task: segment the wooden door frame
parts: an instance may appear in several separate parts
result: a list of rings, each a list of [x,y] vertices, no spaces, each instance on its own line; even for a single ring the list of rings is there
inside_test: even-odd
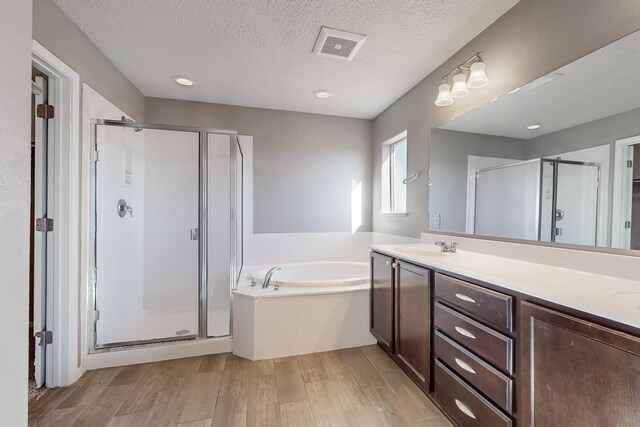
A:
[[[47,350],[48,365],[46,371],[46,383],[48,387],[67,386],[81,376],[79,334],[79,291],[80,287],[79,258],[80,158],[80,75],[35,40],[32,45],[32,63],[48,75],[50,88],[53,92],[55,107],[52,130],[48,136],[48,143],[53,146],[53,171],[49,171],[49,179],[53,181],[52,186],[53,190],[52,205],[49,209],[50,216],[54,221],[54,230],[50,236],[53,253],[50,263],[51,279],[47,284],[47,328],[53,332],[53,342]]]
[[[625,221],[630,220],[631,205],[631,201],[624,197],[625,193],[632,190],[627,186],[633,179],[629,180],[627,174],[634,174],[626,165],[630,149],[633,145],[640,144],[640,135],[639,135],[615,141],[614,154],[614,165],[613,200],[611,220],[611,246],[615,248],[621,248],[629,251],[628,242],[626,241],[624,225]]]

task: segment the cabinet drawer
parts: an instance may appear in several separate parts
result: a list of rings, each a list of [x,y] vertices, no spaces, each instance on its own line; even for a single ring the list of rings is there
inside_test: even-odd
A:
[[[505,372],[512,373],[513,365],[512,361],[513,353],[513,340],[453,310],[436,302],[435,307],[434,323],[436,327],[450,337]]]
[[[513,323],[512,319],[513,307],[513,298],[507,295],[497,292],[450,277],[437,273],[435,280],[435,296],[448,304],[460,309],[479,319],[499,328],[509,331],[513,331]]]
[[[509,378],[470,352],[466,350],[452,340],[437,332],[435,338],[435,356],[461,377],[465,379],[483,393],[500,407],[509,413],[512,413],[512,393],[513,381]]]
[[[510,427],[514,424],[511,419],[472,389],[438,361],[436,361],[435,372],[435,397],[442,406],[454,419],[459,426],[464,427]]]

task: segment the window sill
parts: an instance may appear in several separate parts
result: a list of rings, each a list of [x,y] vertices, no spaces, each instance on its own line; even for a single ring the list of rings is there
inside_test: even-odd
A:
[[[385,216],[396,217],[400,217],[407,216],[410,214],[407,212],[381,212],[380,215]]]

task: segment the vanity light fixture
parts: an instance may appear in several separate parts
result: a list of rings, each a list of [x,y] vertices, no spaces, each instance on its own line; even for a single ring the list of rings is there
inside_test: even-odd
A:
[[[455,99],[462,98],[468,96],[471,89],[476,89],[486,86],[489,82],[485,69],[485,65],[480,56],[481,51],[473,56],[455,68],[443,77],[442,82],[438,89],[438,95],[434,105],[439,106],[447,106],[452,104]],[[448,78],[452,75],[454,75],[452,79],[452,87],[449,83]]]
[[[527,129],[530,130],[535,130],[541,128],[542,125],[540,124],[534,124],[527,126]]]
[[[470,68],[470,72],[469,79],[467,85],[470,89],[474,89],[481,88],[489,84],[489,80],[486,74],[485,69],[485,65],[482,61],[478,61],[471,64]]]
[[[322,99],[326,99],[331,97],[332,95],[332,93],[328,91],[324,90],[318,90],[314,92],[314,96],[317,98]]]
[[[463,98],[469,95],[470,91],[467,85],[466,78],[467,80],[466,74],[461,69],[458,74],[453,77],[453,86],[451,92],[451,96],[455,99],[459,98]]]
[[[443,83],[439,86],[438,90],[439,90],[438,96],[435,102],[435,106],[446,106],[451,105],[454,101],[451,95],[451,86],[443,78]]]
[[[193,86],[194,84],[193,80],[183,76],[174,76],[173,78],[177,84],[184,86]]]

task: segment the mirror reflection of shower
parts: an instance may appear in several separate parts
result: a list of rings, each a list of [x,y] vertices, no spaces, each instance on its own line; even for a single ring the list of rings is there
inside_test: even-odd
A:
[[[477,235],[534,240],[572,244],[597,245],[600,169],[600,165],[595,163],[564,160],[557,158],[509,162],[495,166],[481,168],[469,174],[470,181],[474,186],[469,195],[468,206],[473,208],[469,213],[467,232]],[[481,163],[482,158],[475,158],[476,164]]]

